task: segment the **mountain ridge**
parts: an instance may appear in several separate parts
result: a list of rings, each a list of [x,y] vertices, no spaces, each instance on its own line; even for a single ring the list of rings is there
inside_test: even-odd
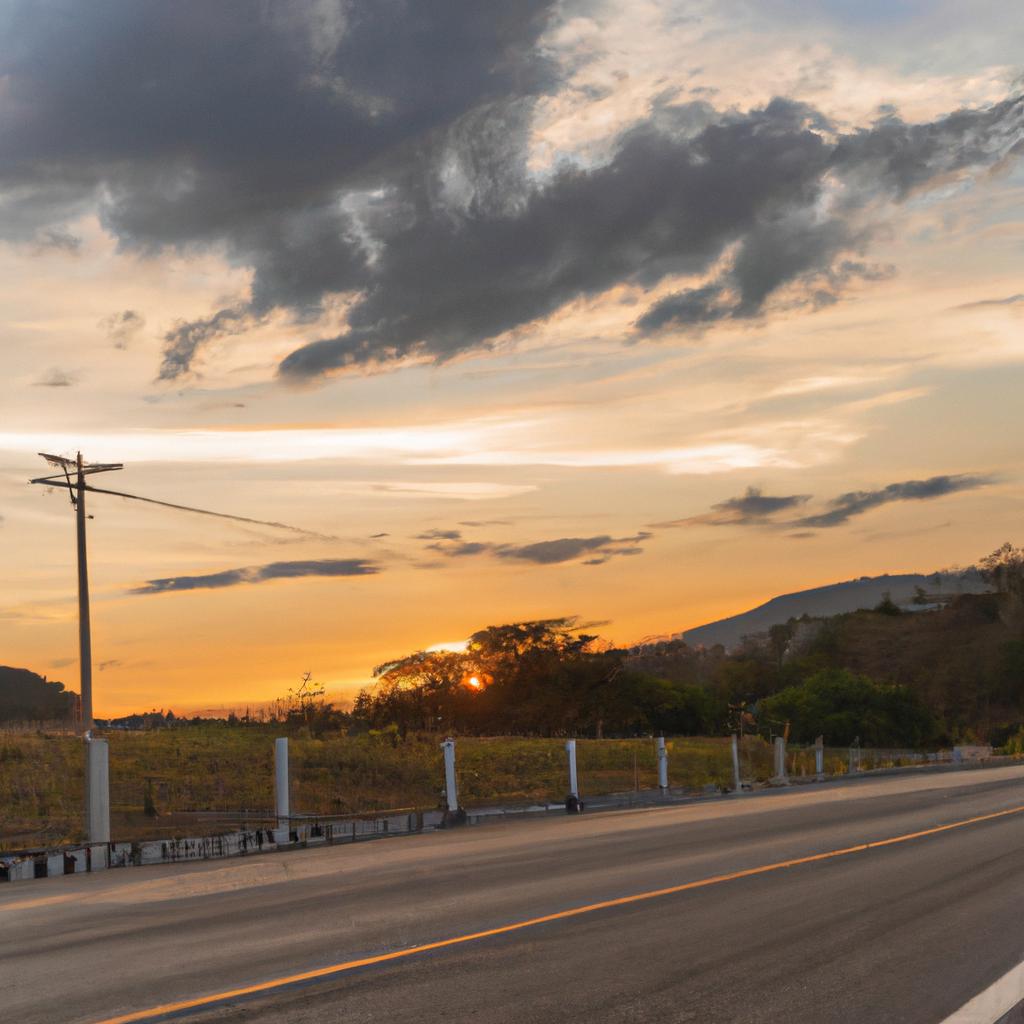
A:
[[[961,593],[984,593],[990,589],[975,569],[959,572],[887,574],[872,577],[866,576],[776,596],[746,611],[673,634],[673,639],[681,639],[689,645],[710,647],[721,643],[728,651],[739,645],[745,636],[762,633],[774,626],[802,616],[826,617],[875,607],[888,596],[894,603],[907,609],[933,606]],[[923,590],[927,601],[923,606],[913,604]]]

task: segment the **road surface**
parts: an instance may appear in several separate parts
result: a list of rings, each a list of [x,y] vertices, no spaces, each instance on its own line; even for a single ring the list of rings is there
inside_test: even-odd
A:
[[[829,1022],[938,1024],[1024,960],[1024,767],[855,780],[679,806],[539,819],[246,859],[123,870],[14,884],[0,888],[0,1020],[26,1024],[108,1021],[141,1012],[136,1019],[235,1022],[592,1022]],[[220,994],[222,999],[158,1016],[155,1008]],[[268,982],[259,993],[224,995]],[[294,980],[319,968],[327,972],[315,979]]]

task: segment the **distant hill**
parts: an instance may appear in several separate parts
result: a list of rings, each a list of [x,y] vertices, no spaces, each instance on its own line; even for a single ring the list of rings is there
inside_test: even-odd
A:
[[[52,721],[71,717],[77,696],[74,692],[66,690],[63,683],[50,681],[27,669],[0,666],[0,721]]]
[[[919,587],[927,595],[929,603],[941,603],[958,594],[987,592],[989,588],[974,569],[960,573],[908,574],[866,577],[778,596],[751,610],[676,634],[690,646],[722,644],[728,651],[735,648],[745,636],[763,633],[771,627],[802,616],[824,617],[877,607],[887,593],[895,604],[911,608]]]

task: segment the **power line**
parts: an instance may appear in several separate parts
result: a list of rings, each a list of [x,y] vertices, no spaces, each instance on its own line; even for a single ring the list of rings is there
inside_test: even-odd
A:
[[[243,516],[194,507],[114,490],[95,487],[82,482],[82,490],[130,499],[178,510],[288,531],[319,540],[338,540],[335,536],[323,534],[276,521],[265,521]],[[65,482],[61,475],[32,479],[29,483],[55,487],[65,487],[71,491],[73,505],[78,487],[67,478]],[[83,475],[92,472],[122,467],[118,466],[106,466],[102,467],[83,467]]]
[[[338,540],[335,536],[323,534],[275,521],[265,521],[247,517],[188,506],[122,492],[94,487],[86,485],[85,489],[91,491],[149,503],[169,508],[255,525],[259,525],[283,530],[322,540]]]

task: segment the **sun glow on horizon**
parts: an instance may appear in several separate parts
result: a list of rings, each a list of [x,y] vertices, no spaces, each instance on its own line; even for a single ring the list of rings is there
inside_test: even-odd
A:
[[[426,653],[438,653],[442,652],[463,653],[468,649],[469,640],[460,640],[462,641],[442,642],[426,648]]]

